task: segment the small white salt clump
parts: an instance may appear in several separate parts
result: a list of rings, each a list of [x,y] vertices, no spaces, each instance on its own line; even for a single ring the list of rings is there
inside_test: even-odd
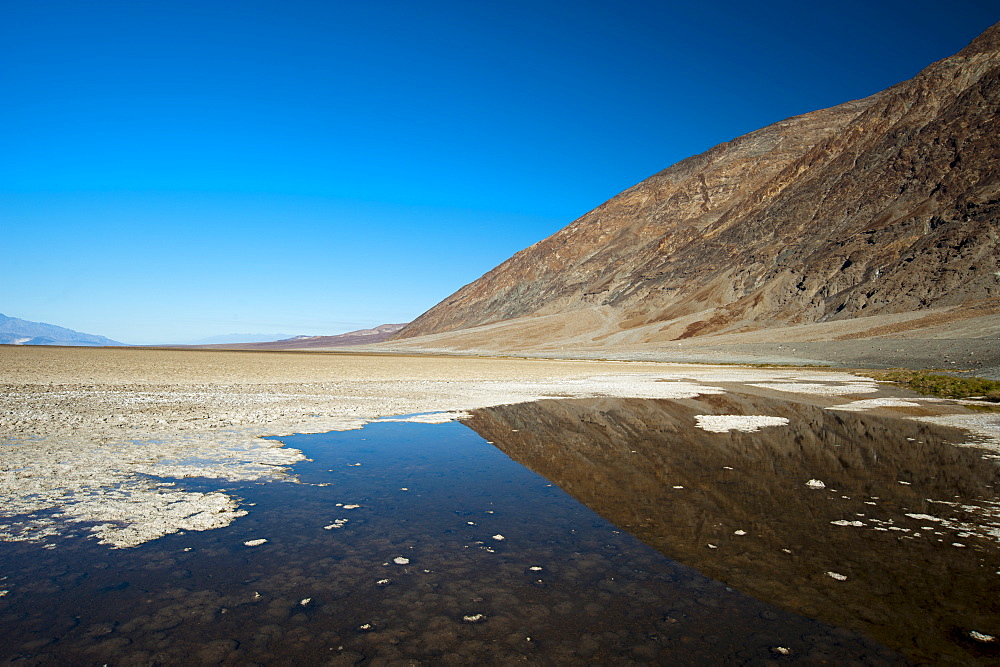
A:
[[[411,561],[407,558],[403,557],[400,556],[393,559],[393,562],[399,565],[404,565],[409,563]]]
[[[374,626],[369,623],[367,623],[360,626],[359,625],[359,630],[366,631],[372,630]]]
[[[671,488],[676,489],[683,489],[684,487],[680,485],[675,485]]]
[[[896,398],[877,398],[875,399],[867,399],[852,401],[852,402],[827,408],[831,410],[854,411],[863,411],[880,407],[918,407],[921,405],[915,402]],[[906,440],[913,440],[911,437]]]
[[[848,577],[845,575],[830,571],[828,571],[824,574],[836,580],[841,581],[845,581]]]
[[[413,415],[401,417],[385,417],[378,420],[382,422],[403,422],[427,424],[440,424],[470,417],[469,413],[458,411],[450,411],[448,412],[439,412]]]
[[[255,547],[263,544],[269,541],[266,539],[262,538],[260,539],[256,539],[243,542],[245,546],[251,547]]]
[[[908,517],[919,520],[942,522],[943,519],[930,515],[917,513],[906,513],[905,515]]]
[[[834,525],[843,526],[847,526],[860,527],[864,526],[863,522],[859,521],[838,520],[829,522]]]
[[[717,545],[711,544],[707,544],[707,547],[711,549],[718,549]]]
[[[734,530],[734,535],[741,536],[748,534],[743,530],[736,530],[735,532]]]
[[[544,569],[541,567],[537,566],[533,566],[529,568],[529,570],[534,571],[541,571]]]
[[[840,384],[825,384],[802,382],[768,382],[750,383],[751,386],[786,392],[836,396],[863,393],[875,393],[880,389],[873,379],[866,382],[856,380]]]
[[[352,504],[348,505],[343,505],[343,509],[347,509],[348,510],[360,508],[361,506],[357,504]]]
[[[501,534],[497,534],[492,536],[492,539],[499,541],[502,541],[506,538]]]
[[[472,615],[467,615],[463,616],[463,621],[471,623],[477,623],[481,622],[485,620],[485,615],[480,613]]]
[[[723,433],[733,430],[748,432],[755,432],[766,426],[783,426],[789,423],[788,418],[770,416],[750,415],[695,415],[696,426],[706,431],[717,433]]]
[[[825,483],[820,480],[816,479],[811,479],[806,482],[806,486],[810,488],[817,489],[822,489],[826,487]]]
[[[792,649],[787,647],[778,646],[771,649],[774,653],[782,655],[789,655],[792,653]]]
[[[377,585],[382,586],[389,585],[387,584],[391,583],[391,579],[385,578],[387,579],[381,579],[377,581],[376,582]]]
[[[300,605],[303,606],[307,606],[312,600],[312,598],[305,598],[300,601]]]
[[[0,590],[0,597],[2,597],[8,595],[10,591],[8,590]]]
[[[977,641],[984,642],[995,642],[997,637],[987,634],[978,632],[973,630],[968,633],[970,637]]]

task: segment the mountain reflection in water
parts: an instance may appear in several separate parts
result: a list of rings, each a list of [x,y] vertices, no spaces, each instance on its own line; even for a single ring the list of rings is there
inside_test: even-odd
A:
[[[668,555],[761,600],[879,639],[915,661],[959,660],[967,663],[1000,658],[997,641],[986,636],[1000,637],[997,595],[1000,570],[997,490],[1000,486],[1000,468],[980,450],[953,446],[968,439],[961,432],[903,419],[833,411],[797,403],[730,394],[677,401],[602,399],[539,402],[478,410],[466,424],[517,461],[544,476],[607,519]],[[780,415],[790,423],[751,432],[711,433],[696,427],[696,415]]]

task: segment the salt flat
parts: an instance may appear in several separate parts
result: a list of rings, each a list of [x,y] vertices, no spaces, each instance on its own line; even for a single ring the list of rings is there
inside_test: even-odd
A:
[[[359,428],[376,418],[428,412],[451,412],[551,398],[611,397],[669,399],[729,392],[794,394],[823,408],[901,394],[851,373],[808,369],[767,369],[657,363],[457,357],[114,348],[0,347],[0,504],[0,540],[44,540],[84,529],[113,547],[130,547],[178,530],[201,530],[224,526],[247,512],[224,493],[200,493],[176,490],[171,478],[200,477],[235,480],[295,481],[289,466],[304,458],[303,453],[263,437]],[[953,402],[910,397],[920,407],[873,401],[870,410],[906,410],[908,415],[927,418],[948,415],[952,426],[973,425],[980,439],[998,438],[997,415],[975,415]]]

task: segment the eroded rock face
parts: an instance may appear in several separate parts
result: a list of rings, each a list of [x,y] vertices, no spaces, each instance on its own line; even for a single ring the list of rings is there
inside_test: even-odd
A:
[[[714,333],[980,303],[990,313],[1000,308],[1000,223],[1000,149],[996,124],[1000,102],[1000,27],[997,23],[955,56],[933,63],[914,78],[868,98],[784,120],[684,160],[621,193],[552,236],[524,250],[434,307],[395,335],[396,339],[466,328],[515,318],[611,306],[621,329],[703,313],[677,336],[681,338]]]

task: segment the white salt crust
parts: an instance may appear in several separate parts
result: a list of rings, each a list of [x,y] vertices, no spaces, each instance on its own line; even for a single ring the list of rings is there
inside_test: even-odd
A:
[[[745,432],[755,432],[765,427],[772,426],[784,426],[790,422],[787,418],[771,416],[718,415],[695,415],[696,426],[706,431],[717,433],[723,433],[735,430]]]
[[[244,384],[113,385],[109,384],[42,385],[8,384],[0,395],[0,541],[42,541],[83,532],[114,548],[132,547],[180,530],[207,530],[225,526],[249,511],[223,492],[205,493],[184,491],[162,478],[206,477],[234,481],[296,481],[290,466],[305,459],[302,452],[261,436],[285,433],[318,433],[359,428],[386,415],[405,415],[394,419],[432,423],[464,418],[470,409],[550,398],[583,398],[602,397],[680,399],[726,392],[716,384],[741,383],[783,391],[837,396],[878,391],[876,382],[845,373],[822,373],[775,369],[687,368],[677,372],[665,366],[662,373],[621,373],[527,380],[356,380],[296,384],[298,394],[286,385]],[[970,430],[992,439],[1000,452],[1000,415],[921,418]],[[714,415],[701,428],[747,431],[788,422],[765,416]]]
[[[828,409],[832,410],[851,411],[863,411],[881,407],[919,407],[921,403],[911,400],[887,397],[885,398],[878,398],[857,400],[842,405],[832,406]]]
[[[844,384],[824,384],[801,382],[767,382],[751,383],[751,386],[784,392],[820,395],[836,396],[869,393],[875,393],[880,389],[874,380],[868,381],[858,381],[855,377],[855,381]]]

